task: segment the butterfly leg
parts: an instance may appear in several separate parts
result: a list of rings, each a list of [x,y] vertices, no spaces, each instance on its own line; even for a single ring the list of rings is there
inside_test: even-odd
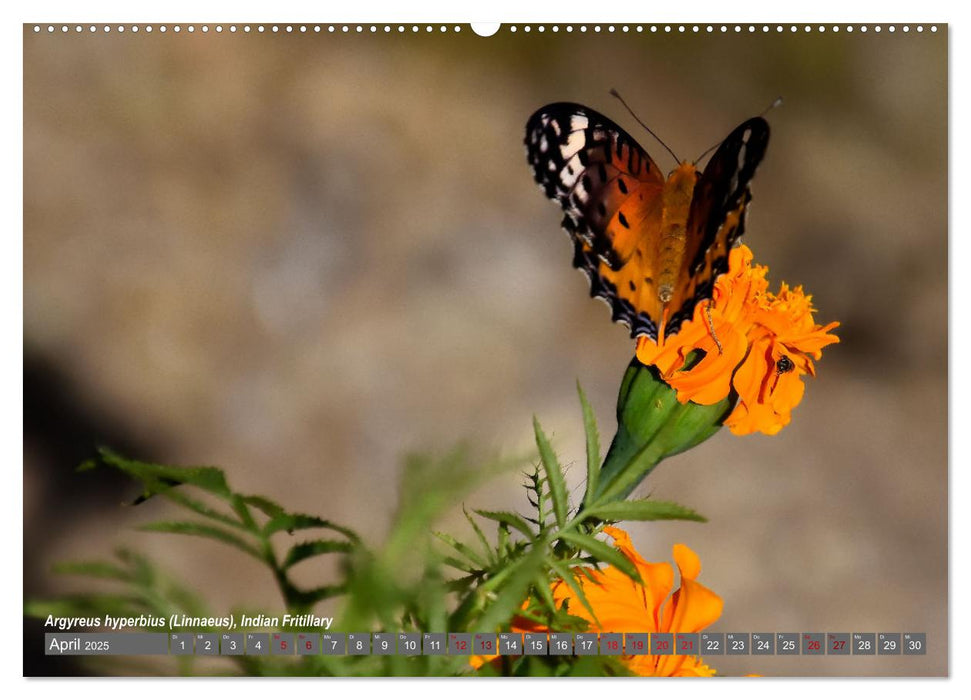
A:
[[[719,354],[723,354],[723,347],[718,337],[714,327],[711,312],[711,301],[709,300],[705,307],[705,313],[708,327],[714,341],[718,349]]]
[[[656,342],[659,347],[663,346],[665,338],[665,331],[669,314],[669,309],[666,303],[662,308],[661,317],[658,325]]]

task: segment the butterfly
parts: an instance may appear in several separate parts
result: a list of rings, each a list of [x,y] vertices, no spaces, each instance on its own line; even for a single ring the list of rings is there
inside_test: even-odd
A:
[[[612,309],[612,318],[630,327],[631,337],[674,334],[693,314],[696,304],[712,296],[716,277],[728,270],[728,253],[744,230],[746,208],[751,198],[749,184],[767,149],[769,126],[763,117],[754,117],[737,126],[715,151],[702,172],[687,160],[665,176],[645,150],[622,128],[595,110],[573,103],[553,103],[538,110],[527,120],[525,141],[528,161],[546,196],[559,203],[565,214],[562,224],[575,244],[573,265],[588,274],[591,296],[604,299]]]

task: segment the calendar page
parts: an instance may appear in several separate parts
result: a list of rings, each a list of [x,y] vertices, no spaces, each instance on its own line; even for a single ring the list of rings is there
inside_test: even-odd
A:
[[[24,675],[409,677],[572,676],[941,677],[950,674],[948,588],[948,25],[944,23],[361,23],[107,22],[23,24]]]

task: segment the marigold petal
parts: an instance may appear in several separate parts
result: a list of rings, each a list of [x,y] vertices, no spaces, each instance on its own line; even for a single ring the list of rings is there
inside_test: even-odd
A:
[[[675,372],[667,381],[677,392],[677,400],[682,403],[689,401],[703,405],[713,405],[727,397],[731,389],[732,373],[744,357],[747,347],[745,336],[734,332],[726,332],[721,340],[722,348],[718,349],[713,342],[703,344],[702,348],[706,353],[705,357],[689,370]],[[726,324],[724,328],[731,328]]]
[[[679,569],[680,574],[682,578],[695,579],[700,574],[701,568],[700,559],[696,553],[684,544],[675,544],[672,549],[673,551],[673,557]]]
[[[661,631],[675,633],[690,633],[697,632],[714,623],[721,615],[724,604],[722,598],[703,585],[691,579],[683,579],[681,587],[674,593],[663,614],[661,626]]]
[[[474,669],[478,669],[485,665],[485,664],[493,662],[499,659],[499,655],[474,655],[469,658],[469,663]]]
[[[613,567],[606,567],[597,578],[597,583],[585,578],[580,580],[580,586],[589,604],[596,613],[596,620],[581,602],[575,599],[573,591],[564,584],[554,595],[554,600],[559,595],[571,599],[568,606],[569,612],[588,621],[591,631],[624,632],[657,631],[657,611],[670,589],[670,584],[664,590],[659,601],[655,602],[655,591],[635,583],[621,571]],[[665,564],[650,564],[656,568],[655,573],[673,580],[673,573],[670,566]]]
[[[634,549],[628,534],[619,528],[608,526],[603,531],[613,538],[615,546],[634,564],[645,585],[636,584],[616,569],[609,567],[604,573],[616,573],[623,577],[637,589],[637,595],[645,611],[649,612],[653,627],[649,631],[657,631],[661,606],[673,588],[674,576],[672,567],[667,562],[655,563],[648,562]],[[615,590],[624,591],[624,586],[616,586]],[[609,631],[605,622],[601,620],[605,627]]]
[[[759,432],[768,435],[776,434],[789,423],[790,416],[780,416],[766,406],[757,403],[751,406],[740,401],[730,415],[725,419],[724,424],[733,434],[741,436]]]
[[[840,325],[836,321],[820,327],[813,319],[812,297],[800,286],[792,287],[782,282],[777,295],[768,291],[767,267],[752,264],[752,251],[742,244],[729,253],[729,270],[716,279],[710,302],[696,304],[692,317],[674,335],[660,336],[658,343],[641,337],[637,345],[637,358],[643,364],[655,366],[669,385],[676,389],[678,401],[712,405],[730,395],[732,388],[738,393],[738,403],[724,423],[738,436],[754,432],[774,434],[790,422],[792,409],[800,402],[805,390],[803,376],[815,376],[814,360],[820,360],[823,347],[840,342],[831,332]],[[693,351],[703,351],[705,355],[689,369],[682,369]],[[777,364],[784,355],[790,365],[777,372]]]
[[[716,673],[715,669],[711,668],[702,661],[700,657],[685,657],[678,671],[678,677],[713,677]]]
[[[619,528],[605,525],[603,531],[614,540],[614,546],[635,565],[644,583],[635,582],[617,568],[609,566],[583,574],[577,582],[597,616],[595,620],[585,606],[574,600],[576,594],[563,580],[554,582],[551,589],[557,608],[567,600],[569,613],[587,620],[591,632],[695,632],[712,623],[720,616],[723,604],[721,598],[694,580],[701,572],[700,558],[688,547],[681,544],[673,545],[673,557],[681,575],[681,585],[678,591],[671,593],[674,579],[673,567],[666,562],[656,563],[648,562],[634,549],[629,534]],[[697,657],[676,655],[654,656],[621,656],[626,666],[635,674],[649,676],[712,676],[715,672]],[[545,627],[525,618],[515,617],[511,629],[516,632],[546,631]],[[487,663],[497,664],[499,656],[491,655],[470,656],[469,661],[476,669]]]

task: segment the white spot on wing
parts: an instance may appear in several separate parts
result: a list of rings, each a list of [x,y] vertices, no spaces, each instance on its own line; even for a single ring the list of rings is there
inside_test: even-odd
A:
[[[580,176],[584,169],[577,155],[574,155],[560,172],[560,183],[565,190],[572,190],[575,186]]]
[[[570,120],[570,130],[585,130],[589,124],[589,120],[587,116],[578,114],[572,116]]]
[[[586,145],[586,137],[582,131],[575,131],[570,134],[560,147],[561,155],[564,160],[569,160]]]

